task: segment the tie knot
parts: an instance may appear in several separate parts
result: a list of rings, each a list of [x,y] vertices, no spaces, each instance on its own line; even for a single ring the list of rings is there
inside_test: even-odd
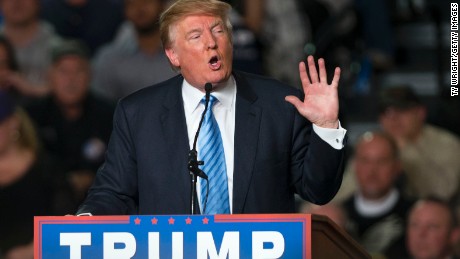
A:
[[[208,108],[210,107],[214,107],[213,106],[218,99],[212,95],[210,95],[209,103]],[[206,100],[206,97],[204,96],[201,101],[201,103],[205,104]]]

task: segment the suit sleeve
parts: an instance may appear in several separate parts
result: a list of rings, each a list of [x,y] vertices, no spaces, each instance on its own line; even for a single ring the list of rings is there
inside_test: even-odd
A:
[[[297,112],[294,118],[291,160],[291,169],[293,185],[297,193],[304,199],[316,204],[325,204],[331,200],[339,190],[342,180],[344,165],[345,149],[337,150],[319,137],[312,129],[312,124],[300,115]],[[346,143],[346,137],[343,142]]]
[[[137,210],[138,197],[137,166],[135,150],[132,139],[132,134],[122,100],[117,106],[114,116],[113,129],[107,150],[105,162],[99,169],[94,182],[88,193],[87,198],[77,211],[77,215],[84,213],[90,213],[93,215],[112,215],[135,214]]]

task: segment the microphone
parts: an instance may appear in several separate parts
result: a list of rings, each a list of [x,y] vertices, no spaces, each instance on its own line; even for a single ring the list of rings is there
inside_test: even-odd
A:
[[[203,161],[198,161],[196,147],[197,141],[199,134],[209,103],[210,97],[210,93],[212,89],[212,83],[205,83],[205,90],[206,93],[205,98],[205,108],[202,114],[194,140],[192,150],[189,151],[188,164],[189,172],[190,170],[192,188],[191,189],[191,203],[190,212],[192,215],[195,214],[195,201],[196,191],[197,177],[200,177],[208,181],[208,176],[197,166],[205,164]],[[203,211],[206,211],[206,207],[209,189],[209,184],[206,185],[207,189],[206,196]]]
[[[196,134],[194,139],[192,151],[191,149],[189,153],[189,158],[188,165],[189,171],[202,178],[208,180],[208,176],[197,166],[202,165],[205,163],[202,161],[198,161],[196,147],[197,141],[202,124],[209,104],[211,89],[212,91],[212,84],[208,82],[208,83],[205,84],[205,108],[202,114]]]
[[[208,83],[205,84],[205,94],[206,92],[205,101],[206,101],[205,105],[207,108],[208,103],[209,105],[210,93],[212,89],[212,84],[208,82]]]
[[[189,171],[196,175],[204,179],[208,180],[208,176],[197,166],[202,165],[205,163],[202,161],[198,161],[197,156],[197,151],[193,149],[189,151],[189,158],[188,165]]]

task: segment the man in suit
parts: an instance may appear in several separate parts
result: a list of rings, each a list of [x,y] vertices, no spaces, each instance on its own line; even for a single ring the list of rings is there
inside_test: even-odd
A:
[[[275,80],[232,70],[232,52],[231,25],[228,20],[230,5],[216,0],[178,0],[161,15],[160,27],[163,46],[172,66],[179,71],[180,75],[166,81],[133,93],[119,102],[114,115],[114,126],[106,157],[106,162],[100,169],[86,200],[76,214],[190,214],[192,188],[187,162],[204,106],[201,101],[205,93],[205,83],[212,83],[212,94],[217,100],[212,110],[220,130],[225,159],[225,177],[230,213],[279,213],[294,212],[294,193],[316,204],[326,204],[335,194],[340,187],[343,170],[343,149],[345,133],[338,120],[338,95],[337,91],[340,69],[336,68],[332,84],[328,84],[323,59],[319,60],[319,76],[312,56],[308,58],[309,79],[305,63],[300,62],[299,69],[305,95],[303,99],[298,91]],[[194,212],[203,212],[204,204],[199,198],[205,195],[197,191],[199,203]],[[209,189],[214,189],[210,178]],[[203,183],[198,182],[198,191]]]

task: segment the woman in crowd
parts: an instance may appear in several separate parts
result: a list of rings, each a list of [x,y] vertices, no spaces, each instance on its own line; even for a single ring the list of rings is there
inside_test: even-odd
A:
[[[62,212],[56,210],[56,184],[58,180],[55,176],[57,169],[49,159],[39,151],[39,146],[33,125],[25,112],[15,104],[13,98],[6,92],[0,89],[0,212],[0,258],[33,258],[33,217],[40,215],[51,215]]]

